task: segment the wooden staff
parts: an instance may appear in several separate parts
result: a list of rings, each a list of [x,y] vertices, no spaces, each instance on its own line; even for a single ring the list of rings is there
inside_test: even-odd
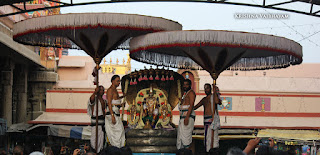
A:
[[[98,154],[98,100],[96,97],[95,101],[96,99],[96,139],[95,143],[96,149],[96,154]],[[99,88],[99,70],[98,72],[99,68],[99,63],[96,63],[96,69],[97,73],[96,78],[97,76],[96,83],[96,88],[100,89]]]
[[[213,109],[212,114],[213,124],[214,122],[214,117],[216,109],[216,104],[215,102],[216,98],[216,94],[217,92],[215,88],[216,88],[216,81],[217,77],[215,73],[214,72],[212,77],[213,79],[213,95],[212,93],[213,97],[213,102],[212,106],[213,105],[212,109]],[[211,146],[209,147],[213,148],[214,146],[214,132],[215,132],[212,128],[211,142]]]

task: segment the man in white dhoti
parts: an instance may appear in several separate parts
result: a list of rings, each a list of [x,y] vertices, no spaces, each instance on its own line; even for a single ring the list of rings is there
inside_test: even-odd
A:
[[[194,128],[195,114],[194,110],[193,110],[195,98],[196,96],[195,92],[191,89],[191,80],[187,79],[184,82],[183,88],[184,90],[184,94],[179,105],[180,117],[177,135],[177,150],[185,148],[186,149],[190,149],[190,146],[192,142],[192,133]]]
[[[105,140],[105,130],[104,126],[105,122],[105,102],[102,97],[104,93],[105,90],[103,86],[99,86],[99,88],[96,88],[94,92],[91,96],[88,102],[87,113],[87,114],[91,116],[91,127],[92,125],[91,132],[91,137],[90,139],[91,147],[99,152],[103,149]],[[96,100],[98,100],[98,144],[96,149],[96,147]]]
[[[118,91],[116,89],[120,84],[120,78],[118,75],[114,75],[111,79],[112,85],[108,88],[107,93],[107,106],[108,104],[106,115],[106,120],[105,124],[107,136],[108,140],[112,146],[120,148],[124,146],[125,144],[125,133],[122,121],[120,117],[120,112],[119,110],[122,104],[120,99],[124,97],[124,96],[119,97]]]
[[[199,107],[203,105],[204,107],[204,124],[205,136],[204,143],[206,150],[206,152],[212,152],[217,151],[217,148],[219,148],[219,142],[218,131],[220,128],[220,120],[217,108],[217,104],[221,104],[220,95],[218,87],[215,87],[216,91],[217,89],[216,94],[212,95],[211,90],[211,85],[207,83],[204,85],[204,89],[207,96],[202,99],[195,107],[194,110],[198,109]],[[214,119],[213,116],[213,111],[215,111],[214,114]],[[211,151],[209,150],[212,149]]]

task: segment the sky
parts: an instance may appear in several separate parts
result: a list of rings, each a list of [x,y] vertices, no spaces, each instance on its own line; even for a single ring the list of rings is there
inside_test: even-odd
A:
[[[303,63],[320,63],[320,17],[316,17],[294,13],[269,9],[244,6],[239,6],[223,4],[204,3],[194,2],[123,2],[119,3],[113,3],[78,6],[60,8],[62,14],[69,13],[102,12],[125,13],[146,15],[165,18],[179,22],[183,26],[183,30],[218,30],[241,31],[275,35],[287,38],[298,42],[303,48]],[[280,19],[265,19],[261,18],[255,19],[240,19],[235,16],[240,13],[251,14],[284,14],[288,16],[288,18]],[[126,58],[129,52],[125,50],[118,50],[112,52],[105,57],[108,64],[111,56],[113,60],[112,63],[115,63],[115,59],[118,58],[121,64],[123,58]],[[286,7],[293,8],[298,10],[309,9],[310,5],[298,2],[299,3],[285,5]],[[145,66],[149,67],[150,65],[132,61],[132,70],[137,69],[141,69]],[[85,51],[70,50],[70,55],[86,55]],[[254,0],[245,0],[253,4],[256,4],[262,1]],[[77,0],[73,2],[86,2],[91,0]],[[60,0],[63,2],[70,2],[70,0]],[[280,0],[270,0],[272,1],[283,2]],[[320,10],[318,6],[315,10]]]

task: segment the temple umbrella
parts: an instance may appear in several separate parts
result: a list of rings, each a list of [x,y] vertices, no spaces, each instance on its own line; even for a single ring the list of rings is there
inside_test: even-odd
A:
[[[302,61],[302,49],[301,45],[291,40],[282,37],[253,33],[225,31],[204,30],[202,31],[177,31],[153,33],[133,38],[130,42],[130,56],[134,59],[143,62],[157,65],[170,66],[168,67],[191,69],[203,69],[209,72],[213,80],[214,90],[213,94],[217,93],[215,88],[216,80],[221,72],[227,69],[232,70],[259,70],[280,68],[284,68],[293,65],[300,64]],[[213,108],[213,118],[215,111]]]
[[[134,59],[143,62],[157,65],[161,65],[170,67],[188,69],[203,69],[209,72],[213,79],[216,80],[219,74],[226,69],[233,70],[259,70],[280,68],[284,68],[293,65],[300,64],[302,61],[302,48],[300,44],[286,38],[263,34],[240,32],[207,30],[199,31],[193,30],[195,31],[177,31],[153,33],[133,38],[130,42],[130,56]]]
[[[14,27],[13,37],[15,41],[24,44],[38,46],[66,48],[76,48],[84,50],[89,55],[93,58],[96,64],[96,70],[99,70],[99,65],[103,57],[119,46],[126,47],[123,43],[132,37],[152,32],[176,30],[181,30],[182,26],[176,22],[161,18],[146,16],[129,14],[109,13],[83,13],[81,14],[64,14],[42,17],[29,19],[15,24]],[[97,89],[99,84],[97,80]],[[96,131],[98,129],[96,123]]]

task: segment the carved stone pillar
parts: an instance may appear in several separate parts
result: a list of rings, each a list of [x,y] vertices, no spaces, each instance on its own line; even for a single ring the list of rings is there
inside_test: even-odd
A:
[[[28,74],[28,67],[24,65],[18,65],[20,66],[16,66],[16,70],[14,75],[16,80],[15,81],[15,87],[17,94],[17,107],[16,111],[17,117],[17,123],[26,122],[27,120],[27,100]]]
[[[4,120],[5,119],[6,119],[8,127],[12,125],[12,93],[13,87],[12,89],[13,83],[13,73],[14,67],[15,65],[13,61],[9,59],[6,59],[4,63],[4,65],[1,71],[1,77],[2,77],[1,81],[3,88],[3,101],[2,99],[3,106],[2,111]]]

